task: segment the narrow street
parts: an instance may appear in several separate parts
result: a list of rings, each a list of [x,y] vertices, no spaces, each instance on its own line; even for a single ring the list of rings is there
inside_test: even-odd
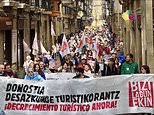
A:
[[[0,3],[0,64],[0,115],[154,115],[154,78],[154,34],[153,36],[154,24],[154,1],[152,0],[1,0]]]

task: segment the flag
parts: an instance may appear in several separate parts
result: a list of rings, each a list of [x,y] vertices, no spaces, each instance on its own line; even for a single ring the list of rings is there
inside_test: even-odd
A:
[[[92,36],[89,37],[88,45],[88,49],[91,50],[92,48],[93,43]]]
[[[94,47],[93,56],[94,58],[98,57],[99,50],[99,46],[98,37],[97,35],[94,43]]]
[[[32,50],[33,50],[32,53],[34,55],[38,55],[39,49],[38,48],[37,37],[37,33],[35,31],[35,36],[33,41]]]
[[[56,36],[53,26],[52,21],[51,23],[51,34],[52,36]]]
[[[60,51],[61,56],[63,57],[68,54],[70,54],[70,50],[68,44],[68,42],[67,42],[65,34],[64,34],[62,42],[62,45]]]
[[[31,50],[25,41],[23,39],[23,43],[24,51],[25,52],[28,54],[30,54]]]
[[[47,54],[48,54],[48,53],[41,42],[40,40],[40,45],[42,54],[45,54],[43,53]]]
[[[84,45],[86,45],[86,42],[85,37],[83,32],[82,35],[82,36],[79,42],[75,51],[75,53],[80,52],[81,52]]]

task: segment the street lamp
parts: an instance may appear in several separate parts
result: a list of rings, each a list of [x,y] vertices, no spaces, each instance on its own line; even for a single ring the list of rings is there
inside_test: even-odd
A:
[[[80,18],[80,27],[81,31],[83,29],[82,25],[83,26],[82,22],[82,18],[84,14],[83,15],[83,11],[80,11],[77,13],[79,18]]]
[[[78,17],[82,18],[83,16],[83,11],[80,11],[76,14],[78,14]]]

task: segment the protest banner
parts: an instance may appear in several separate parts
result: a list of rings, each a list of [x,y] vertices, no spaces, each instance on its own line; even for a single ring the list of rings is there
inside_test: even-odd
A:
[[[66,80],[71,79],[76,75],[76,73],[72,73],[66,72],[67,73],[60,72],[62,73],[45,73],[46,79],[47,80],[60,80],[58,79],[62,80]],[[94,73],[84,73],[84,75],[89,76],[91,78],[95,77],[94,76]]]
[[[142,75],[136,74],[138,75],[127,75],[111,76],[99,78],[87,79],[54,80],[38,81],[32,81],[10,78],[0,77],[0,107],[1,113],[8,115],[110,115],[130,113],[150,113],[154,114],[154,75]]]

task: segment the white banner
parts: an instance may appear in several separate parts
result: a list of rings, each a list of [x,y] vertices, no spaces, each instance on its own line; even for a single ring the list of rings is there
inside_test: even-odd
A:
[[[63,80],[68,80],[73,78],[76,74],[77,73],[73,73],[65,72],[67,73],[60,72],[62,73],[45,73],[46,79],[47,80],[60,80],[58,79]],[[95,73],[86,73],[83,75],[89,76],[91,78],[95,77],[94,74]]]
[[[127,75],[103,77],[99,78],[81,79],[57,80],[35,81],[27,81],[19,79],[0,77],[0,114],[3,115],[62,115],[110,115],[132,113],[154,113],[154,75],[141,75]]]

